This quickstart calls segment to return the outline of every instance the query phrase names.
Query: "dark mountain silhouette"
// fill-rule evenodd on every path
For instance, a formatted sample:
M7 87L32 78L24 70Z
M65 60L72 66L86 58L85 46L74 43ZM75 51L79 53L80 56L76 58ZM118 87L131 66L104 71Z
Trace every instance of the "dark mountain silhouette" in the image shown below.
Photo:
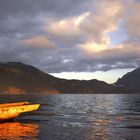
M56 78L45 73L37 69L32 66L27 65L19 62L10 62L6 63L0 63L0 89L1 91L12 92L40 92L50 91L57 92L52 90L54 90L52 86L51 85L51 81L54 81Z
M121 82L118 82L122 79L120 79L113 85L108 84L102 81L99 81L95 79L91 80L68 80L57 78L48 74L45 73L32 66L28 65L18 62L9 62L5 63L0 63L0 92L3 93L125 93L131 92L133 91L123 86L120 86Z
M128 73L121 78L119 78L115 84L118 86L127 88L133 91L140 91L140 68L138 68L134 70L133 71Z

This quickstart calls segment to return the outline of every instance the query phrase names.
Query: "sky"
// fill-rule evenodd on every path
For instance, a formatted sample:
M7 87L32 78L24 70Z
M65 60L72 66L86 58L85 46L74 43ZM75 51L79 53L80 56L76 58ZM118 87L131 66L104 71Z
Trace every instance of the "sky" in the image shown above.
M59 77L71 79L92 79L97 78L100 80L110 83L114 82L124 74L140 66L140 0L66 0L0 0L0 62L21 62L32 65L44 71L44 72L52 74Z

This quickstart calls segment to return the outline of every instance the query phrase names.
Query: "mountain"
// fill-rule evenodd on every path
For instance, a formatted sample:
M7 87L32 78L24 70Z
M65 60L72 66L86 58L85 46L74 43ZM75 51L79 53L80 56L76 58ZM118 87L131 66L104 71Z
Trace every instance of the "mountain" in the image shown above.
M124 86L119 86L119 80L113 85L108 84L102 81L99 81L95 79L91 80L69 80L57 78L41 71L36 68L32 66L28 65L18 62L8 62L6 63L0 63L0 92L3 93L51 93L121 93L128 92L128 89L123 87Z
M121 78L119 78L115 84L115 85L127 88L132 90L133 91L140 91L140 68L138 68L134 70L133 71L128 73Z
M56 92L58 91L54 91L53 87L51 85L50 81L55 80L53 79L57 79L56 78L41 71L37 69L32 66L28 65L18 62L10 62L6 63L0 63L0 91L3 92L12 92L16 93L29 92L44 92L48 91Z

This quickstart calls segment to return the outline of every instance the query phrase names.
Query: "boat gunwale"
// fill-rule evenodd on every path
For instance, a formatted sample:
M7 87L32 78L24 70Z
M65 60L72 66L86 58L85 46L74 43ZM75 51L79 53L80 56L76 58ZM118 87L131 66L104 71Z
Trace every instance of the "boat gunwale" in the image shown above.
M15 106L28 105L30 103L28 102L17 102L13 103L6 103L0 104L0 109L2 107L6 107Z

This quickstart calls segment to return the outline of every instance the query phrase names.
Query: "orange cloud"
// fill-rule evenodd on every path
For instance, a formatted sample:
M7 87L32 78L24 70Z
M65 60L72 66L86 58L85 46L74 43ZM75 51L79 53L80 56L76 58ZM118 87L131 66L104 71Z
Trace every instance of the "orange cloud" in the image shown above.
M82 20L84 20L84 19L89 13L87 12L85 13L84 13L78 16L70 17L72 18L67 18L60 20L57 21L57 20L52 21L48 24L50 25L45 25L43 28L43 30L47 32L53 36L54 37L58 38L62 38L64 40L70 38L74 38L78 36L81 36L83 34L81 28L80 30L79 26Z
M54 48L54 46L51 41L46 38L47 37L42 36L39 36L35 37L23 40L20 40L19 43L26 46L36 47L43 48Z

